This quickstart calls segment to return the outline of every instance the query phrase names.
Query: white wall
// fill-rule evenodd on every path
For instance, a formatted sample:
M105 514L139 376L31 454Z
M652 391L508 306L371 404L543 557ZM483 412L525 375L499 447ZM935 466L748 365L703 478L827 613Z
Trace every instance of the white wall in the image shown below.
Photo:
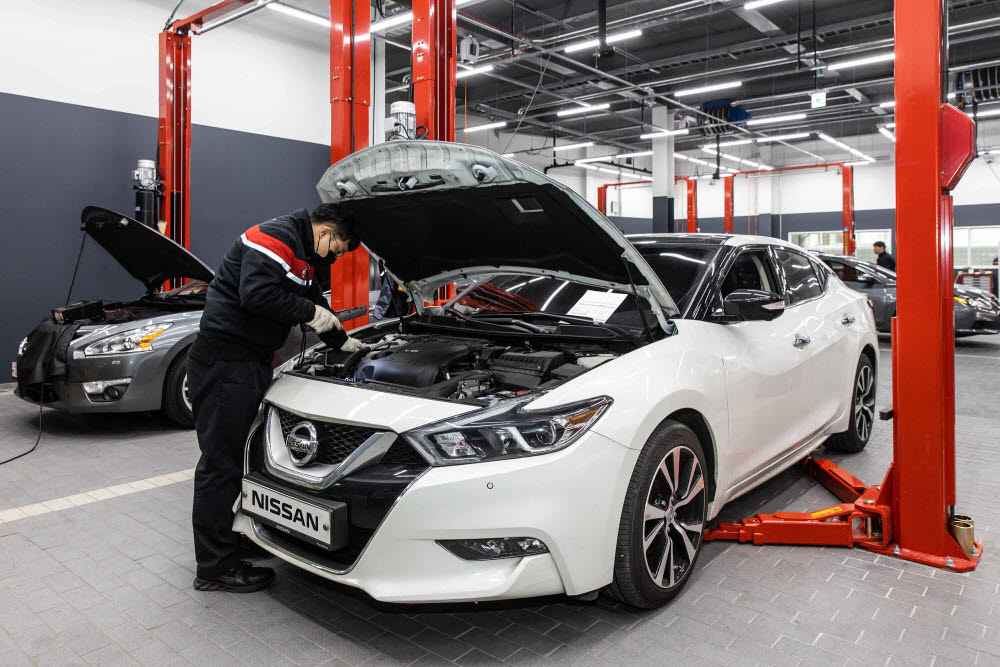
M155 117L158 113L158 35L174 3L150 0L38 0L19 2L4 2L0 30L0 92L33 97ZM199 124L324 144L330 139L329 64L322 28L264 10L192 40L192 121ZM283 32L290 28L308 32L308 39L295 39ZM196 3L185 3L178 14L185 17L201 6Z

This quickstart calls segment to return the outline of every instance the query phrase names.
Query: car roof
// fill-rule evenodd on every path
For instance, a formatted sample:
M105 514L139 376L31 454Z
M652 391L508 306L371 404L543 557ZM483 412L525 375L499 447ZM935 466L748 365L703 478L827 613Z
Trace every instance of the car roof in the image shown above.
M644 233L625 235L634 245L651 244L690 244L739 247L739 246L764 244L790 248L801 252L804 250L799 246L774 237L736 234L702 233Z

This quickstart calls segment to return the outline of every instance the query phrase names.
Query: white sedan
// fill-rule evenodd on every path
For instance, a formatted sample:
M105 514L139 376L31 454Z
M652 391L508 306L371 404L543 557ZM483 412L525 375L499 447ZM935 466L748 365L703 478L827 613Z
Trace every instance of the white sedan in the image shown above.
M868 302L798 247L771 238L715 235L646 235L627 238L577 194L530 168L475 146L410 140L364 149L331 167L319 183L320 195L359 219L363 241L417 306L400 319L385 320L354 331L371 349L350 354L317 346L288 364L269 390L248 442L244 483L234 527L266 550L299 567L390 602L475 601L550 595L590 596L599 590L636 607L655 608L679 593L695 565L706 525L727 502L789 467L823 444L844 451L861 451L872 432L877 364L875 322ZM462 284L457 298L441 306L429 306L435 286L451 282Z

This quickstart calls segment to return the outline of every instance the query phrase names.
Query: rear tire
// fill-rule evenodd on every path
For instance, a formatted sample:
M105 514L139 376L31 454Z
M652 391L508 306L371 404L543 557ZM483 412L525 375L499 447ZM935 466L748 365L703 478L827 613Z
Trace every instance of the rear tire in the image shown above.
M173 422L184 428L192 428L194 424L193 413L188 392L187 371L187 360L188 350L183 350L173 361L167 373L164 384L162 403L164 412Z
M664 605L678 594L686 583L700 553L708 502L707 478L708 470L701 444L693 431L683 424L668 419L655 430L641 451L626 493L618 535L613 581L603 591L616 600L639 608L652 609Z
M858 363L851 390L850 417L849 426L846 431L832 436L825 442L828 448L841 452L856 453L864 449L873 430L876 415L875 400L877 382L874 366L867 355L862 354Z

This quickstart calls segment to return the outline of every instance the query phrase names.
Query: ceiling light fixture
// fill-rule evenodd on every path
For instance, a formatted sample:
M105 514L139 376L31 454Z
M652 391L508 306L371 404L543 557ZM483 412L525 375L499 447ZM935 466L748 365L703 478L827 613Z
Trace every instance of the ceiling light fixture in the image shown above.
M894 143L897 141L893 133L889 129L884 126L879 126L878 130L882 135L889 139Z
M817 136L822 139L868 162L873 162L876 160L857 149L856 149L822 132L818 132Z
M746 124L749 126L771 124L779 123L788 121L801 120L806 118L806 113L796 113L787 115L771 116L748 120Z
M266 6L272 10L279 12L292 17L329 28L331 24L328 18L276 2L272 2Z
M895 59L895 52L889 52L881 54L843 61L830 64L827 69L833 71L848 68L883 62L890 61Z
M896 104L895 100L893 100L889 101L883 102L879 104L879 108L893 108L897 105Z
M606 43L611 44L638 37L642 35L642 30L638 29L606 36ZM564 52L567 53L598 47L600 43L599 39L591 39L569 45L564 48Z
M486 65L467 69L459 69L456 75L456 79L460 79L477 74L493 71L494 67L491 65Z
M483 125L473 126L463 128L463 131L467 134L469 133L494 129L502 128L506 126L506 121L496 121L498 122L488 123Z
M590 105L565 109L557 112L557 116L562 117L578 115L589 113L593 111L597 111L608 110L610 107L610 103L602 103L604 104Z
M618 154L611 157L617 159L639 158L653 155L653 150L643 151L630 153L626 153Z
M890 129L894 129L896 127L896 123L895 122L892 122L885 124L885 127Z
M612 160L616 156L610 155L609 156L593 157L577 159L573 161L576 164L584 164L597 162L608 161Z
M742 9L751 10L770 5L775 4L785 0L752 0L745 3Z
M842 163L846 166L850 166L854 167L861 166L867 166L873 163L865 160L857 160L859 161L854 161Z
M779 141L802 139L811 137L811 132L801 132L797 133L793 133L781 135L776 135L761 137L756 140L759 143L769 143Z
M643 134L640 135L640 139L650 139L674 136L686 135L689 131L686 127L681 129L671 130L661 130L656 132Z
M725 83L713 84L700 87L680 90L673 93L674 97L681 97L699 94L709 92L734 88L742 86L742 81L734 81Z
M409 23L413 21L413 11L404 11L371 23L370 28L370 32L380 32ZM467 4L474 0L455 0L455 6L458 7Z
M569 144L561 146L555 146L551 148L555 152L585 148L594 146L596 144L593 142L580 142L582 143Z

